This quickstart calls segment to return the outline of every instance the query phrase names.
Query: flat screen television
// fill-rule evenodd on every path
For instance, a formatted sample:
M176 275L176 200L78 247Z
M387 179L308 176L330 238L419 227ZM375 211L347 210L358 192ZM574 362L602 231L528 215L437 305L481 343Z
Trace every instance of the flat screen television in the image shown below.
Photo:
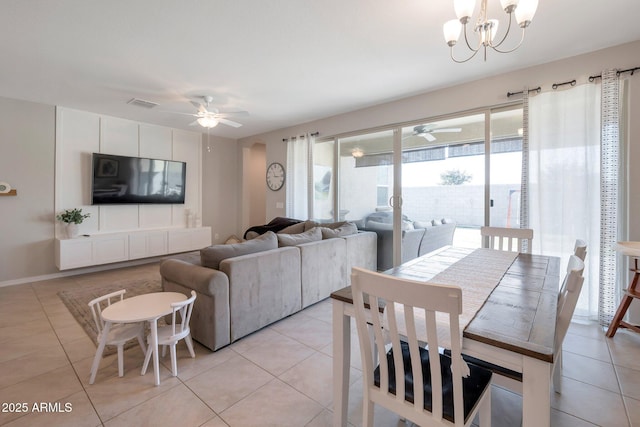
M92 205L115 204L184 204L185 198L186 166L185 162L93 153L92 158Z

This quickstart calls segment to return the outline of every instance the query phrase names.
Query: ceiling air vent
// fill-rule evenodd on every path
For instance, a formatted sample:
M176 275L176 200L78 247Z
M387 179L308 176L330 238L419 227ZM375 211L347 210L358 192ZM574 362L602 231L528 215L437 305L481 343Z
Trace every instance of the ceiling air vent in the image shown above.
M141 99L135 98L133 98L126 103L129 104L149 109L156 107L158 105L157 103Z

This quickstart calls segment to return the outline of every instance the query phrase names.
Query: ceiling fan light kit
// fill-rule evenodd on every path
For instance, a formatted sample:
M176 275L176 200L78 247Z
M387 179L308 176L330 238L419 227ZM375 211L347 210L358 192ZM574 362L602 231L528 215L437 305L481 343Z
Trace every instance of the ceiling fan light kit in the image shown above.
M219 121L217 120L213 117L204 116L197 119L197 123L203 127L208 128L212 128L218 125Z
M210 108L210 105L213 100L213 96L208 95L206 96L199 97L203 101L191 101L191 104L197 108L197 113L183 113L173 112L177 114L192 116L196 118L189 126L199 125L205 128L210 129L217 126L218 124L222 124L236 128L242 126L242 124L228 119L228 117L235 116L249 116L248 112L244 111L221 111L216 108Z
M446 22L443 26L444 38L450 48L451 59L458 63L466 62L473 58L479 51L483 50L485 62L488 47L499 53L509 53L515 51L523 43L526 29L531 24L538 5L538 0L500 0L501 6L509 18L507 30L501 40L496 41L496 36L498 32L499 23L498 19L489 19L487 15L487 0L481 0L481 10L477 21L473 29L477 34L477 43L474 48L469 41L468 24L473 14L477 0L454 0L454 8L457 18ZM504 51L501 48L511 29L514 14L518 26L522 29L520 42L514 47ZM461 60L456 59L453 54L453 49L459 38L461 32L464 32L464 40L471 54L468 58Z

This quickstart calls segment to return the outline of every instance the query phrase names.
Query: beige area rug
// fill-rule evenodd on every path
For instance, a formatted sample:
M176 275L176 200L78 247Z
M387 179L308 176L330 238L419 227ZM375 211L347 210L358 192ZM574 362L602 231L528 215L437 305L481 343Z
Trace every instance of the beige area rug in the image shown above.
M124 298L128 298L139 295L148 293L162 291L161 287L160 280L138 279L129 281L122 281L116 284L87 285L77 289L61 291L58 295L74 317L97 347L97 330L88 303L95 298L123 289L127 289ZM115 353L118 349L114 346L106 346L103 356ZM134 339L125 344L125 349L133 346L137 346L138 342Z

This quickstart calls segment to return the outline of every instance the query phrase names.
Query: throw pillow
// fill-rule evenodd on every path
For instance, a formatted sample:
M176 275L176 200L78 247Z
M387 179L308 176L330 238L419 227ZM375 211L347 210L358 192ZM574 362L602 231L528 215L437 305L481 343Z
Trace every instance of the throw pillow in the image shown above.
M358 230L355 224L349 222L345 222L342 226L332 229L328 227L320 227L322 234L322 238L325 239L335 238L349 235L356 234Z
M428 228L433 226L433 224L429 221L414 221L414 223L413 224L415 229L423 229Z
M314 221L310 220L308 220L304 222L305 225L304 230L305 232L310 230L313 228L318 226L319 224Z
M229 244L215 245L205 248L200 251L201 260L201 264L206 267L218 269L221 261L228 258L274 249L278 248L278 240L275 233L269 231L253 239L241 243Z
M302 233L294 234L278 234L277 237L279 247L294 246L305 243L322 240L322 234L318 226L311 229Z
M306 222L299 222L301 223L294 224L287 227L277 232L279 234L297 234L301 233L305 231L305 226Z

